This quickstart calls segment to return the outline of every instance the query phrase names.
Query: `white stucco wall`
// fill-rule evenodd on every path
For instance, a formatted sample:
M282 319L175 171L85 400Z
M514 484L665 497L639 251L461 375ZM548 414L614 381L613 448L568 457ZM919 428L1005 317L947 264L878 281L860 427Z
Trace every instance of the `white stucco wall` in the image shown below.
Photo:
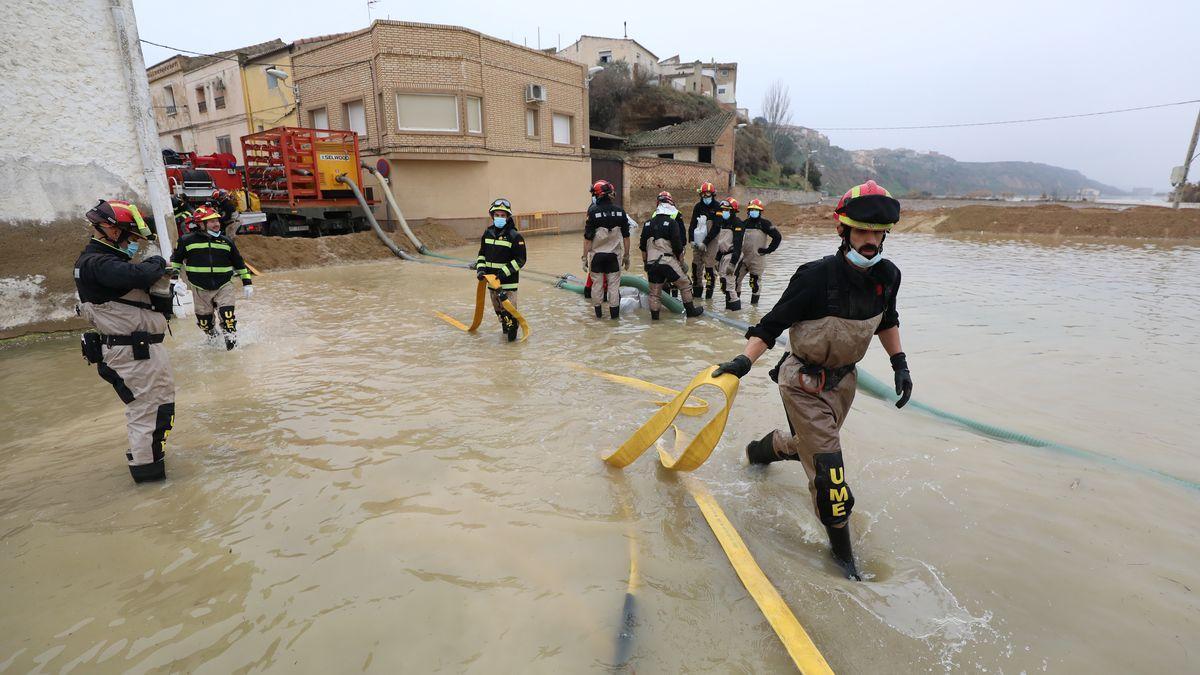
M0 23L0 101L4 101L0 122L0 186L0 222L21 219L44 221L79 215L102 196L134 197L145 203L146 194L133 117L125 92L125 76L121 65L109 0L75 0L65 3L36 0L10 0L4 3L5 17ZM123 1L129 27L134 25L133 8Z

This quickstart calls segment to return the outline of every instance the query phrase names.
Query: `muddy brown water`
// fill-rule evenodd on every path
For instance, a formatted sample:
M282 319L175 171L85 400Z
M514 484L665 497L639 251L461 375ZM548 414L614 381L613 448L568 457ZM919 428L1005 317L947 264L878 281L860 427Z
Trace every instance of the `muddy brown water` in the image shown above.
M653 411L652 396L573 371L574 362L679 388L702 367L740 352L741 336L711 319L650 321L643 311L618 324L594 320L580 297L526 277L519 297L535 334L525 344L503 344L490 313L479 335L463 334L431 316L436 308L467 318L473 280L463 271L394 261L269 274L256 280L257 296L239 306L244 344L232 354L204 342L189 321L177 321L168 343L179 389L166 484L134 487L123 465L124 424L117 396L81 361L75 339L55 338L0 350L0 461L0 672L602 672L611 668L629 564L628 536L638 545L642 576L631 666L639 672L784 672L791 668L787 654L733 572L682 483L644 458L621 473L598 462ZM776 392L762 366L744 380L725 437L698 476L713 492L763 568L837 672L1180 672L1197 670L1200 645L1200 492L1108 464L988 438L912 410L900 411L860 393L843 433L849 481L858 501L851 523L866 582L854 584L836 577L797 465L746 468L741 446L784 421ZM1200 264L1200 248L1042 243L913 235L889 238L886 251L904 269L900 320L919 399L958 413L1200 482L1195 419L1200 293L1180 272ZM832 237L791 233L768 266L765 298L775 300L797 263L827 253ZM530 267L558 273L577 268L580 241L567 236L530 239ZM883 350L874 346L862 367L881 378L889 374ZM769 305L739 313L752 323Z

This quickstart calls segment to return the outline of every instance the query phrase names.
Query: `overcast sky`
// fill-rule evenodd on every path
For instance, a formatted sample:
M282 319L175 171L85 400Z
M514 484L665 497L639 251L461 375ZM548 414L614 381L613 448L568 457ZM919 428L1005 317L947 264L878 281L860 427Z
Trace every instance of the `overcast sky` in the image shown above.
M907 2L681 2L565 1L481 2L378 0L369 10L372 17L459 25L535 47L541 27L541 47L570 44L581 34L621 37L624 20L630 35L662 59L678 53L685 59L735 61L739 63L738 104L758 115L764 90L777 78L791 88L794 123L812 127L883 126L974 122L1082 113L1200 98L1200 0L1048 0L975 3L958 0L911 0ZM998 127L904 131L829 131L831 142L848 149L895 147L937 151L965 161L1030 160L1076 169L1094 179L1123 188L1142 186L1165 190L1171 167L1181 163L1200 104L1098 117ZM278 37L287 40L366 27L370 21L364 0L205 0L201 2L134 0L141 38L198 51L230 49ZM143 45L148 65L172 55L171 51Z

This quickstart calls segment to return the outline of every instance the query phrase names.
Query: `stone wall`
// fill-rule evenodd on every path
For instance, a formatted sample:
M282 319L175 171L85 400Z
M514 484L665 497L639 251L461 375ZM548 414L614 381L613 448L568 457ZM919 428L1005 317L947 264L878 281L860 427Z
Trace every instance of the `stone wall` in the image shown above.
M739 186L734 189L734 196L743 206L752 199L758 198L765 204L780 202L798 205L816 204L822 199L821 192L793 190L758 188L752 188Z

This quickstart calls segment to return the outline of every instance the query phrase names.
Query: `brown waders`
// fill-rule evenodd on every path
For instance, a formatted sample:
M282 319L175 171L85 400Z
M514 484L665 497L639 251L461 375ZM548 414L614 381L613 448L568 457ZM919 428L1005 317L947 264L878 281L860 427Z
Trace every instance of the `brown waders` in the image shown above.
M739 297L742 287L742 280L749 275L749 285L751 294L750 305L757 305L760 297L761 285L761 278L765 268L765 256L758 252L760 248L767 248L770 242L770 237L760 229L752 228L747 228L743 236L743 246L742 255L736 270L735 289Z

